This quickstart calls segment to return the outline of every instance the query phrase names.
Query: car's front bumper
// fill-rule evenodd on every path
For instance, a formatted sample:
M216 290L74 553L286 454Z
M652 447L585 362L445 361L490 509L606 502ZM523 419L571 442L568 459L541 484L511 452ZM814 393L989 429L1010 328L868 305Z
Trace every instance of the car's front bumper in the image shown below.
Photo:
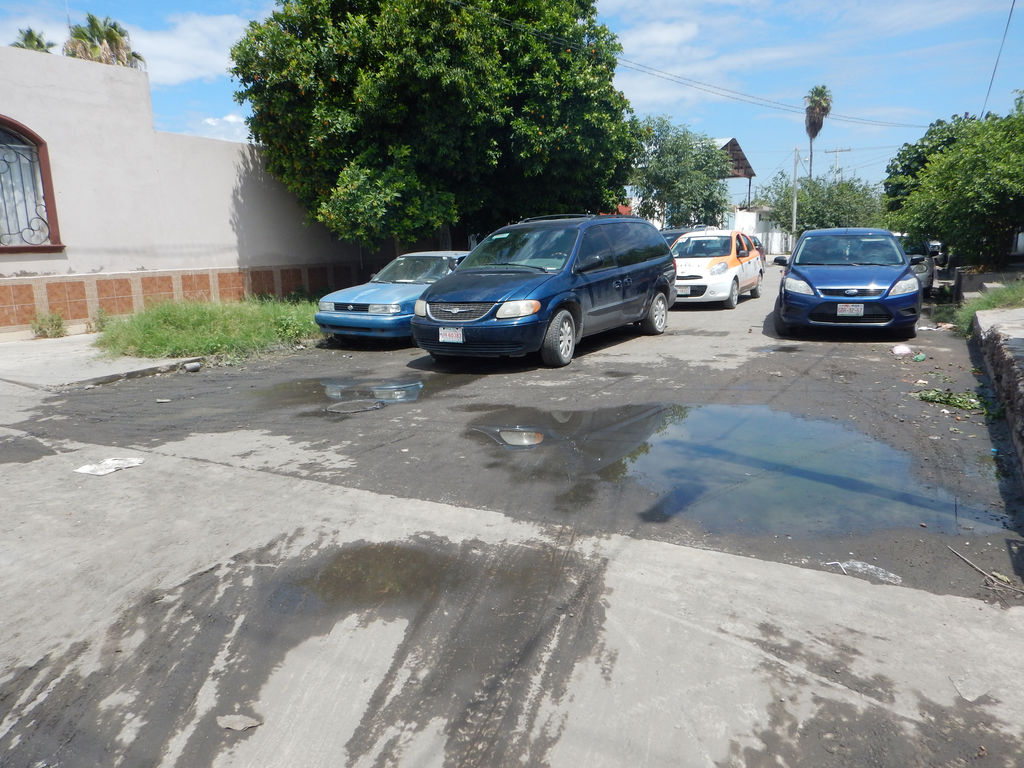
M547 325L536 315L530 317L499 321L490 319L475 323L445 323L414 316L411 325L412 335L417 345L432 354L459 356L486 357L521 356L538 351L541 347ZM462 328L463 341L459 343L439 341L439 328Z
M836 298L806 295L783 291L780 300L781 320L791 326L905 328L913 326L919 318L921 302L919 293L876 299L866 299L862 297L844 300ZM841 304L863 304L863 314L859 316L841 315L837 312Z
M316 312L314 319L322 333L329 335L349 336L369 338L396 338L409 337L411 333L410 326L411 314L388 315L350 312L327 312Z
M714 278L708 277L701 277L696 279L680 280L675 282L677 296L676 301L697 303L701 302L722 301L728 298L735 275L731 272Z

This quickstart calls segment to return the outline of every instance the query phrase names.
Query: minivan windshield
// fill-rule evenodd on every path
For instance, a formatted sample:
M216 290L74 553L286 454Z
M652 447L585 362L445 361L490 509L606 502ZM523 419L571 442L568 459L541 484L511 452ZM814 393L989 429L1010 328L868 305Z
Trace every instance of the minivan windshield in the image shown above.
M459 269L494 269L498 270L517 269L556 272L563 269L575 245L578 233L578 227L539 226L535 227L519 227L496 232L480 243L465 259Z
M396 259L383 268L371 281L377 283L432 283L449 273L449 259L429 256L404 256Z
M894 238L883 235L824 235L807 237L802 240L792 260L792 264L806 266L820 265L837 266L897 266L906 264L905 258Z

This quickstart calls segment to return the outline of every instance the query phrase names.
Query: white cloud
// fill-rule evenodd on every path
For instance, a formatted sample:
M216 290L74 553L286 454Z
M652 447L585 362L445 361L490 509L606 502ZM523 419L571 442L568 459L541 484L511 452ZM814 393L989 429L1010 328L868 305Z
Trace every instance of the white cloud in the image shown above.
M197 118L191 118L185 132L191 134L211 138L237 142L249 142L249 130L242 115L233 113L218 118L214 117Z
M170 16L168 20L172 26L167 30L152 31L127 25L132 41L132 47L144 56L150 79L154 85L177 85L194 80L210 80L226 76L231 65L230 48L243 34L249 20L237 15L206 15L189 13Z

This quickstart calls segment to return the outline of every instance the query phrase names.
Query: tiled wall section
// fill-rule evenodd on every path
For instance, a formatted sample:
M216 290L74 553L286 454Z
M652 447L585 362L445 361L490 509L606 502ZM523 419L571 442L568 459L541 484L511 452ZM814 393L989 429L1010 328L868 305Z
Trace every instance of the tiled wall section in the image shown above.
M101 310L108 316L132 314L153 303L170 300L235 301L258 295L283 297L303 289L316 298L334 288L352 284L351 268L346 266L317 264L300 267L266 267L250 270L207 270L49 276L17 278L0 278L0 333L28 331L34 317L54 313L60 314L67 323L89 326Z

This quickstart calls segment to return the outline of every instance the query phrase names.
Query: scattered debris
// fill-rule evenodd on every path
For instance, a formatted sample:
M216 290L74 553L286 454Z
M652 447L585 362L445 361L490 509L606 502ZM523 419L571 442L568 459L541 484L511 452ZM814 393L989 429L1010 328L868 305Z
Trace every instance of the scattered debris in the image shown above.
M912 359L917 362L923 361L927 359L927 355L921 351L920 353L916 354Z
M141 465L145 460L141 458L108 458L96 464L88 464L74 470L75 472L100 476L109 474L115 471L122 469Z
M166 403L170 403L171 401L170 399L164 398L157 398L155 402L159 404Z
M201 363L196 361L184 363L184 370L191 373L198 372L201 367Z
M963 555L947 544L947 548L976 571L986 577L986 586L993 588L1007 589L1020 594L1024 594L1024 590L1011 585L1010 580L1004 575L994 571L990 573L983 570Z
M825 563L826 566L838 566L845 576L851 573L850 572L872 577L880 581L894 585L898 585L902 584L902 578L896 574L892 573L874 565L865 562L854 560L842 562L833 562Z
M913 350L907 345L900 344L893 347L891 351L893 355L900 356L904 356L908 355L913 354Z
M931 389L911 394L922 401L940 404L962 409L977 409L982 407L981 400L976 396L968 392L962 393L955 393L948 389L944 390L936 389Z
M243 731L260 726L263 722L252 717L238 714L228 715L218 716L216 720L219 727L230 730Z

